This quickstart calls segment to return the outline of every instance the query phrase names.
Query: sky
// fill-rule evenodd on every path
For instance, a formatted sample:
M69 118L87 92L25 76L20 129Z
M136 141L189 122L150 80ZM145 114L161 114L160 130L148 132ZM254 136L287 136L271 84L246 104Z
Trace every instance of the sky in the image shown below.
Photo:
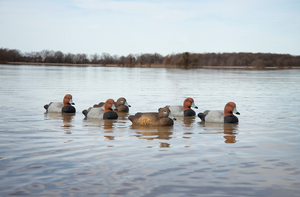
M230 53L234 52L269 53L300 55L300 0L150 0L31 0L0 0L0 48L17 49L23 53L28 52L39 52L43 50L52 50L75 54L79 53L92 54L108 53L112 55L126 56L130 54L153 53L158 53L165 56L169 54L186 52L195 53Z

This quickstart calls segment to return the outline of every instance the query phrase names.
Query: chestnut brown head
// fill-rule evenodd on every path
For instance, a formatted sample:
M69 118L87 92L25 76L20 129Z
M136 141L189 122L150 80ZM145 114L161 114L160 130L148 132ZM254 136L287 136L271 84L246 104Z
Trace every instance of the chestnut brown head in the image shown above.
M66 106L68 106L75 105L75 104L72 99L72 95L70 94L66 94L63 100L63 107Z
M190 98L186 98L183 104L183 110L191 109L191 107L193 107L197 109L199 108L194 104L194 99L189 97Z
M224 116L233 115L234 112L236 114L239 115L241 114L237 111L236 106L237 105L233 102L229 102L225 105L224 110Z

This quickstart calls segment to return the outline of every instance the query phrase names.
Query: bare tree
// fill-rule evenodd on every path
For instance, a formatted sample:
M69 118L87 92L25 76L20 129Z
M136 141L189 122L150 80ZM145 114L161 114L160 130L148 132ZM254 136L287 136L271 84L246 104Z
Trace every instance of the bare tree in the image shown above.
M55 63L64 63L64 55L61 51L57 51L54 53L54 57Z
M100 55L97 53L90 55L91 62L92 64L96 64L99 63Z

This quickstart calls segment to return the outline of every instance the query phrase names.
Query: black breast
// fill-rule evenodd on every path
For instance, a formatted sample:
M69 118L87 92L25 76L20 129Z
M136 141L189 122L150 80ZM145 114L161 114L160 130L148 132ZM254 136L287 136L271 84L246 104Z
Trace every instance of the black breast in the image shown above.
M66 106L62 108L62 113L76 113L76 111L75 107L71 106Z
M225 116L224 119L224 123L238 123L238 118L236 116L232 115L227 115L229 116Z
M118 114L116 112L110 111L109 112L105 112L103 115L103 119L118 119Z
M195 116L196 114L194 110L190 109L184 111L184 116Z

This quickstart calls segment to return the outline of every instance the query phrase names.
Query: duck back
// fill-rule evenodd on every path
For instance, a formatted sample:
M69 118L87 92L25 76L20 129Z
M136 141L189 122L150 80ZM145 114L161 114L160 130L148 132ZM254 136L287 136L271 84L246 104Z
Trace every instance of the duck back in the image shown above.
M182 106L166 106L171 112L173 116L183 117L184 116L184 112L182 108Z
M224 123L224 118L223 111L221 110L216 110L212 111L209 111L205 117L205 122L213 122L220 123Z
M62 108L63 104L60 102L53 102L49 104L47 110L47 112L53 113L51 112L60 113L62 112Z
M171 113L169 109L167 108L160 108L158 113L154 112L140 113L141 112L134 114L136 115L131 115L127 118L134 124L145 126L171 126L175 123L174 122L171 118L173 118Z
M154 112L142 113L139 112L134 115L130 115L128 118L131 122L135 124L147 126L148 125L156 125L159 120L158 115L159 114Z
M86 118L90 119L88 118L99 119L103 119L103 116L104 112L103 108L97 107L93 108L95 107L91 108L89 108L86 113ZM83 113L84 115L84 110Z

